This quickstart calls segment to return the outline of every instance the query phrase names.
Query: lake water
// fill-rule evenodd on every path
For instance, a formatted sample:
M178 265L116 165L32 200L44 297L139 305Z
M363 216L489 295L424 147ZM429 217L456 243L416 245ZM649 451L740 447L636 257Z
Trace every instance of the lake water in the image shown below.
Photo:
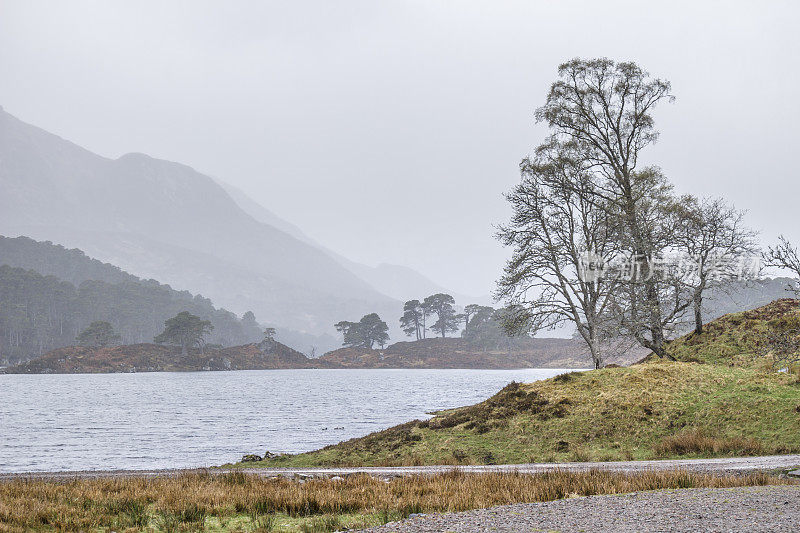
M52 375L0 375L0 472L75 470L172 468L210 466L236 461L245 453L283 452L292 453L308 451L415 419L425 419L430 411L471 404L489 397L511 381L529 382L554 376L565 371L550 369L527 369L519 370L277 370L222 372Z

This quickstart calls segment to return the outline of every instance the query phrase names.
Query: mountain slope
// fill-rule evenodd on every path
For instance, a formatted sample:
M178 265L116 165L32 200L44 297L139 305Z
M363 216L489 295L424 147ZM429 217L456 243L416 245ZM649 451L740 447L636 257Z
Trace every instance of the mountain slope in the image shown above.
M188 311L210 321L214 328L206 340L211 343L226 345L242 344L260 339L264 334L252 315L243 320L229 311L215 308L209 300L185 291L176 291L153 280L141 280L115 268L81 256L78 251L62 250L61 257L68 257L62 262L57 259L57 254L48 254L56 268L44 269L48 276L26 268L38 263L36 251L58 251L57 247L44 243L34 243L40 246L21 257L4 255L9 242L16 243L19 239L0 238L0 365L31 359L51 349L73 344L78 334L93 321L109 321L123 343L149 342L163 330L165 320L182 311ZM64 273L69 281L56 277L53 273ZM82 262L90 267L85 271L79 266Z
M251 308L260 318L283 326L319 333L331 330L331 325L342 318L343 308L352 316L374 311L395 315L400 304L383 295L321 251L276 228L253 219L212 179L182 164L151 158L142 154L128 154L115 160L104 158L0 111L0 208L0 233L11 236L25 235L83 249L102 260L118 260L118 264L135 275L148 276L156 270L164 283L202 293L240 313ZM243 274L255 282L247 288L248 308L226 294L228 284L239 284ZM187 276L180 266L190 262L196 274L194 278ZM202 288L195 286L198 276L209 280ZM297 299L299 286L308 296Z
M278 229L307 244L311 245L316 248L321 248L321 245L316 242L305 234L300 228L280 217L264 206L254 200L243 191L241 189L214 177L215 180L236 203L243 211L259 222L269 225Z
M148 341L159 332L164 320L184 309L212 321L216 328L207 341L226 345L247 343L262 337L261 327L252 321L245 326L234 314L224 309L216 309L209 300L185 291L177 291L156 281L160 270L168 270L170 266L182 270L193 286L203 287L213 283L196 265L210 259L194 256L187 251L181 255L182 261L159 269L158 244L152 243L150 250L127 246L124 240L115 241L114 245L134 256L149 274L147 281L132 275L116 266L93 259L79 249L69 249L47 242L38 242L26 237L10 238L0 236L0 265L34 272L25 277L40 281L32 283L38 289L44 287L42 276L54 276L57 284L67 283L75 286L67 289L79 295L88 291L103 292L107 298L103 308L95 304L92 309L81 307L80 301L71 303L69 316L65 317L71 326L66 328L61 320L58 335L46 335L51 341L31 341L33 345L25 348L25 332L21 333L12 350L2 343L8 341L8 314L13 307L48 300L47 313L52 313L54 298L61 296L54 291L35 295L31 292L19 292L21 277L14 277L15 291L0 292L0 359L26 359L41 354L45 349L72 344L76 334L92 320L111 321L123 336L123 342L134 343ZM249 290L265 283L249 271L220 263L232 276L225 279L229 283L216 287L243 306L260 303L247 296ZM331 335L313 335L282 327L277 332L278 340L304 351L311 351L312 346L319 353L338 347L338 341ZM301 303L311 305L312 296L298 286L296 296ZM277 326L274 322L264 321L259 318L265 326ZM129 318L142 315L131 323ZM6 281L0 276L0 286ZM111 298L116 293L117 301Z
M140 279L111 264L102 262L87 256L83 251L76 249L68 249L62 246L48 242L39 242L27 237L10 238L0 235L0 264L34 271L45 276L54 276L64 281L77 285L89 280L100 281L107 283L140 282Z
M280 217L247 195L243 190L217 179L220 185L243 210L255 219L278 228L298 239L324 252L345 268L363 280L379 292L397 300L404 301L412 299L421 299L429 295L439 293L447 293L453 295L461 304L478 303L484 305L491 305L491 298L487 295L480 297L474 297L457 294L436 283L420 273L408 267L383 263L375 267L368 266L351 260L325 247L308 236L298 227Z

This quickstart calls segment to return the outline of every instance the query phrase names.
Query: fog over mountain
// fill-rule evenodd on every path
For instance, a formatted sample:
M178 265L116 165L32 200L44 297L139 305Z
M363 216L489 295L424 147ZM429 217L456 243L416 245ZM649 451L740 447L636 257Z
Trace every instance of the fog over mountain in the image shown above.
M351 260L331 250L310 238L297 226L283 219L250 197L243 190L217 179L218 182L243 210L257 220L282 230L298 239L323 251L345 268L369 283L372 287L393 298L404 301L413 298L421 298L426 295L443 292L453 295L461 304L476 303L489 306L492 301L491 295L471 296L455 293L431 280L422 274L406 266L382 263L374 268Z
M493 225L508 221L511 210L502 195L519 181L519 163L547 134L532 114L543 102L559 64L576 57L634 61L657 77L671 81L676 101L655 112L660 139L642 162L659 165L680 192L723 197L748 213L747 221L770 244L782 233L795 242L800 236L794 217L799 179L793 159L800 102L795 96L800 70L791 67L800 53L796 28L800 5L792 1L668 2L643 4L629 0L546 2L404 2L254 1L128 2L5 0L0 18L0 103L11 113L111 159L132 151L183 163L234 185L323 244L357 262L373 266L382 262L408 266L452 290L477 296L491 291L510 253L493 238Z
M331 333L333 323L343 319L355 319L369 312L377 312L393 325L401 311L401 299L419 298L445 289L410 269L387 264L374 268L352 262L310 240L297 227L281 219L233 187L221 184L187 166L134 153L115 159L103 158L0 110L0 210L0 234L11 236L23 235L82 249L92 257L112 263L137 276L153 279L212 298L215 303L240 314L251 309L261 321L312 334Z

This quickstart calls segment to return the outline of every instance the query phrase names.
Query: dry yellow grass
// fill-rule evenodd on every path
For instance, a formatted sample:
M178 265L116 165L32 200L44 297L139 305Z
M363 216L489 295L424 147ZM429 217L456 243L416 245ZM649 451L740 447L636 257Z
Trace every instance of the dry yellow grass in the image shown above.
M656 453L665 456L670 456L696 454L717 455L722 454L757 455L763 452L763 447L759 442L753 439L737 438L722 438L710 437L699 431L690 431L666 437L656 446Z
M659 489L749 486L792 482L764 474L733 476L688 473L680 471L627 474L594 471L583 473L556 472L532 475L514 474L466 474L456 471L442 475L398 478L387 482L360 475L348 477L342 481L312 480L302 483L285 479L265 479L243 473L216 475L193 474L176 477L83 480L63 482L20 480L0 483L0 531L84 531L113 529L120 531L177 531L181 530L256 531L282 530L319 531L333 530L344 526L368 526L420 512L459 511L510 503L548 501L572 495L606 494Z

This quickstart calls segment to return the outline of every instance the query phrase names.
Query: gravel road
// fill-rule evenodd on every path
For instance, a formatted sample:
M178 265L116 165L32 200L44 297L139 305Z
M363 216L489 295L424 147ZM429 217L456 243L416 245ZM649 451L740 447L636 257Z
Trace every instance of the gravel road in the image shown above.
M767 486L724 489L685 489L573 498L542 503L508 505L459 513L423 515L365 531L377 532L438 533L536 531L583 532L747 532L800 531L800 486Z
M538 463L505 465L463 466L457 467L460 471L469 473L504 472L537 473L556 470L569 471L585 471L594 469L618 472L635 472L653 470L686 470L694 472L745 473L756 471L781 470L800 466L800 455L772 456L704 459L571 463ZM343 476L359 473L364 473L378 477L390 477L433 474L452 471L455 467L451 466L420 466L412 467L311 468L293 469L269 468L253 468L244 470L245 472L266 477L284 476L289 477L322 477ZM0 481L19 478L54 479L137 477L169 476L194 472L225 473L233 471L226 469L184 469L182 470L135 470L10 473L0 474Z

